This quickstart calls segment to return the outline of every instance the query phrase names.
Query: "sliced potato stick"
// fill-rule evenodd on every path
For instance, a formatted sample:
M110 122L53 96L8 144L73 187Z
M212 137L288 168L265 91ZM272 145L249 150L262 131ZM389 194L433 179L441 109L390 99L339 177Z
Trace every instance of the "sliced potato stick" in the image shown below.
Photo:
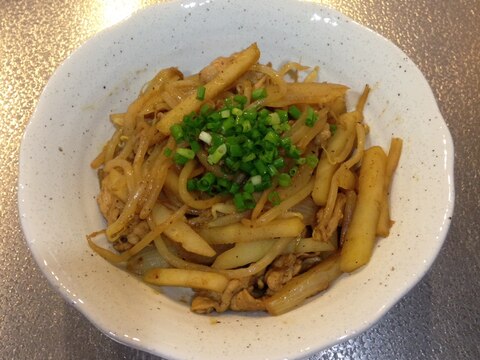
M297 104L324 104L334 100L338 97L343 97L348 89L346 86L332 83L287 83L287 90L285 95L278 100L265 102L265 106L278 107L282 107Z
M341 254L341 269L345 272L351 272L366 264L369 260L373 251L375 240L376 230L379 218L385 179L385 171L387 159L383 149L377 146L375 146L365 151L362 165L360 171L358 197L357 202L349 228L346 235Z
M164 232L170 239L181 244L184 249L190 252L204 256L210 257L216 254L215 250L198 234L187 224L182 221L177 221L169 226ZM152 211L152 215L155 223L160 224L172 214L172 212L162 205L157 204Z
M205 89L205 96L204 100L198 100L195 94L190 95L182 101L164 116L157 126L158 130L164 134L169 134L171 125L181 122L184 116L198 110L203 103L214 98L230 86L253 65L257 62L260 56L260 52L255 42L246 49L235 55L231 63L211 81L204 85Z
M384 237L388 237L393 222L390 218L389 201L389 192L391 184L392 177L395 170L398 164L400 157L403 143L401 139L397 138L392 138L389 151L387 158L386 172L385 177L384 191L382 203L381 208L380 216L377 227L377 235Z
M212 265L213 268L220 269L234 269L260 260L270 249L276 241L275 239L265 239L267 240L262 240L240 243L236 243L234 247L220 254Z
M285 250L284 253L298 253L319 252L332 251L336 249L333 243L328 241L322 242L324 241L317 241L312 238L303 238L295 242L290 243Z
M214 291L220 293L224 291L229 281L227 277L221 274L212 272L207 272L196 270L177 269L167 268L155 268L150 270L144 275L143 280L148 283L161 286L166 286L187 287L197 289L202 289Z
M298 237L304 229L306 227L301 220L297 217L293 218L274 220L262 226L247 226L240 223L233 224L221 227L207 228L202 228L198 229L198 233L211 244L222 244L242 242L246 242L265 239L271 239L281 237Z
M323 206L325 205L327 201L330 188L331 180L334 174L338 167L338 164L332 164L328 161L328 157L324 151L321 156L318 164L316 169L315 180L314 186L312 192L312 197L316 205Z

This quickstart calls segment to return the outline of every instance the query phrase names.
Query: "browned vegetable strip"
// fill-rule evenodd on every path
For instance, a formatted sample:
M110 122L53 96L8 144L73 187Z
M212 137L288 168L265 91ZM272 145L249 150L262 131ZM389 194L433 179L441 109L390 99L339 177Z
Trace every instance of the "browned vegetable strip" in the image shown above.
M351 272L366 264L370 259L374 246L377 226L380 213L385 177L385 171L387 159L382 147L375 146L365 151L362 165L360 171L359 182L358 199L342 250L341 255L341 269L345 272Z
M167 286L190 287L190 288L210 290L220 293L225 289L228 283L229 279L225 276L221 274L212 272L207 272L195 270L164 268L155 268L150 270L144 275L143 280L148 283L155 284L153 285Z
M389 200L389 193L393 174L398 164L400 157L402 149L402 140L398 138L392 138L388 155L387 160L384 189L383 200L381 205L381 209L380 216L376 231L378 236L386 237L389 235L390 229L393 224L393 222L390 217Z
M348 89L348 86L330 83L287 83L287 92L283 97L275 101L267 101L264 105L274 107L282 107L297 104L324 104L344 95Z
M304 273L295 277L287 283L284 287L269 298L265 300L266 310L272 315L279 315L289 311L302 303L306 299L326 289L330 283L341 275L339 254L335 253L328 258Z

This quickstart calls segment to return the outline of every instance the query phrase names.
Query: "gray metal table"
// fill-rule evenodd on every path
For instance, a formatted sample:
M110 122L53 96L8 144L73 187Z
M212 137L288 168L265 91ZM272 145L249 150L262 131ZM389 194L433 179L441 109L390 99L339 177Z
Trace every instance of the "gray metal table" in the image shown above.
M390 39L407 53L427 77L454 139L455 147L455 161L456 205L451 229L443 249L428 275L376 325L365 333L314 356L315 359L480 359L480 209L480 1L476 0L404 0L398 1L384 0L350 1L333 0L319 2L335 8ZM0 274L0 359L89 359L94 358L151 359L155 357L114 342L102 334L79 313L52 290L34 262L25 243L19 224L16 195L16 186L20 139L37 102L39 95L55 68L77 47L95 33L127 16L137 9L148 5L150 1L131 1L67 0L54 2L38 0L0 0Z

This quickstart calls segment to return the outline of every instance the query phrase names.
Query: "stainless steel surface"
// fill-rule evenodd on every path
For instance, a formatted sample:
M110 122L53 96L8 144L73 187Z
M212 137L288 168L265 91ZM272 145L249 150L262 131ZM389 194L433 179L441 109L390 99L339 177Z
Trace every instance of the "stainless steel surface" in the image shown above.
M319 1L337 9L388 38L405 51L420 68L429 82L454 139L456 203L451 229L441 253L426 277L375 326L357 337L315 355L314 359L480 359L480 353L480 194L480 0L452 0L444 1L422 0L374 0L334 1ZM151 3L143 1L66 0L62 1L22 0L0 0L0 305L0 359L155 359L151 355L128 348L109 339L92 326L86 319L52 290L34 262L26 245L20 228L17 209L16 188L19 146L22 134L35 107L39 95L55 68L77 47L95 33Z

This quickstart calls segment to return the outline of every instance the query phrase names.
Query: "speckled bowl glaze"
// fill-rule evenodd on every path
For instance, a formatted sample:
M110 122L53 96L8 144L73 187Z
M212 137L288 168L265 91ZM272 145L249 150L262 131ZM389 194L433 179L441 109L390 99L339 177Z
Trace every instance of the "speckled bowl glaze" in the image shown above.
M20 161L19 202L22 225L30 248L40 267L55 288L71 303L107 335L120 342L167 358L184 359L277 359L304 357L365 330L390 309L426 272L435 258L445 238L453 208L453 147L450 135L424 77L404 53L382 37L336 12L312 3L292 1L217 1L176 2L150 7L119 24L95 36L71 55L51 78L42 95L23 139ZM277 317L255 314L229 313L210 316L202 316L191 313L187 304L175 300L173 296L158 293L123 271L114 267L92 252L85 241L85 234L105 226L94 199L98 189L96 173L88 166L112 131L108 118L108 113L125 111L144 83L163 67L176 66L187 73L196 72L216 57L237 51L256 41L262 51L261 62L270 61L276 66L288 60L321 66L321 80L343 83L351 86L350 97L354 100L367 82L373 89L366 111L366 121L371 127L370 142L387 148L392 135L404 138L404 151L394 180L392 194L392 216L396 222L388 239L379 240L369 265L354 273L343 276L327 291L311 299L298 309Z

